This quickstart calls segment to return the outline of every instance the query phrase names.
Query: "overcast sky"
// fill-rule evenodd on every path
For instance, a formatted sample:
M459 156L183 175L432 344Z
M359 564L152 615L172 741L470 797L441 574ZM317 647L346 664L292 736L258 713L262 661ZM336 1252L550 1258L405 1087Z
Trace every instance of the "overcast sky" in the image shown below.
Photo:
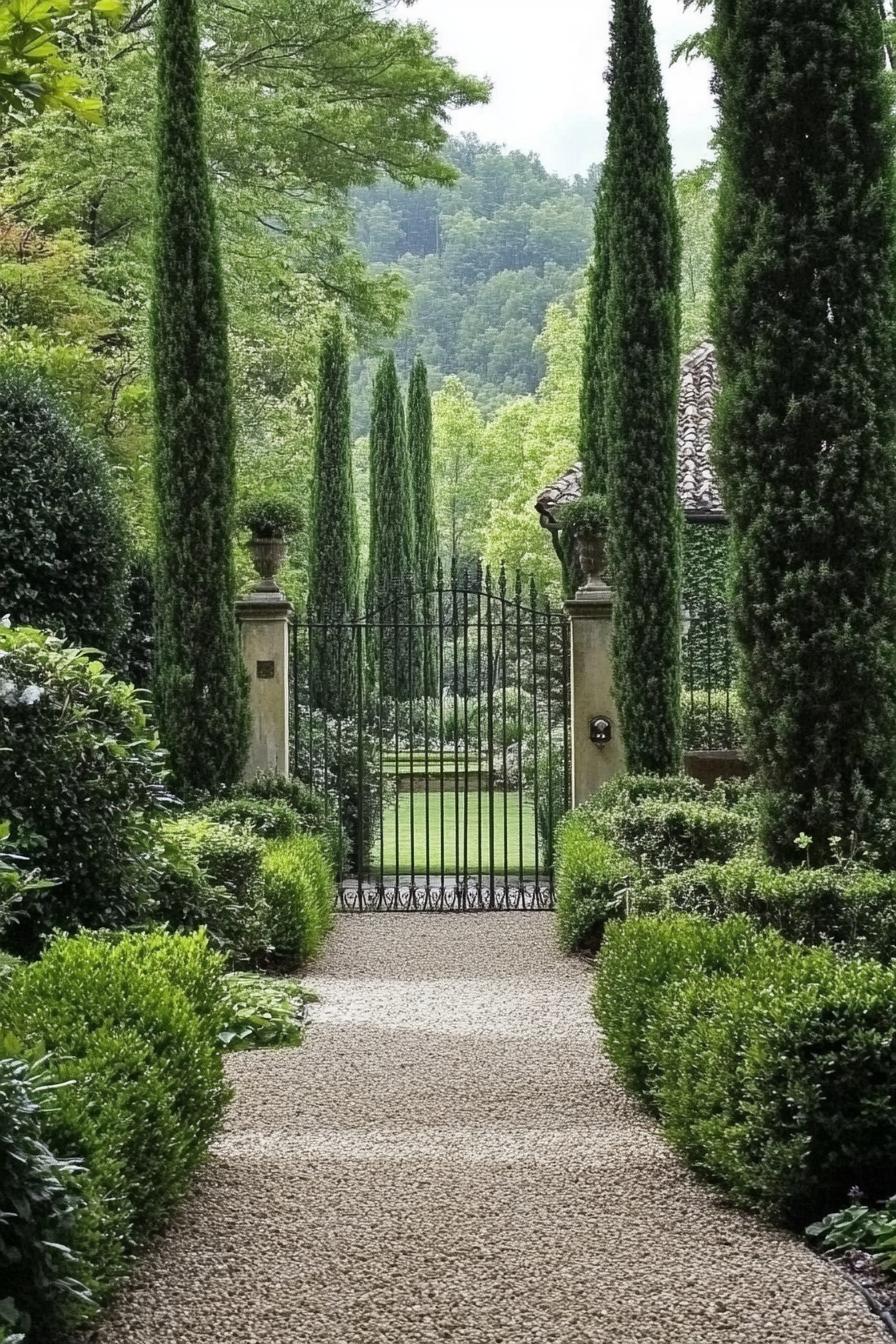
M606 84L604 80L608 42L610 0L416 0L411 13L437 29L442 52L455 58L463 72L490 77L494 87L490 105L459 111L453 123L454 131L473 131L483 139L538 153L547 167L568 177L602 158L606 131ZM701 24L692 11L684 12L679 0L654 0L653 12L670 113L670 133L676 169L693 168L705 157L713 118L708 66L704 62L669 66L670 54L675 44Z

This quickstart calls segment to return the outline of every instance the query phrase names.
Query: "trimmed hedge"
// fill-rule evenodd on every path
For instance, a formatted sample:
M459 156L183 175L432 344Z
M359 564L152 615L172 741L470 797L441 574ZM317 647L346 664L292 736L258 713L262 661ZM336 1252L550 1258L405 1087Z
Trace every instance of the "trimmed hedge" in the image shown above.
M307 960L318 951L332 923L333 913L333 873L317 838L312 836L297 836L287 840L269 842L264 857L263 866L265 894L270 912L270 940L275 956L292 964Z
M600 944L606 922L625 913L625 906L638 881L638 867L617 848L604 838L594 835L589 825L578 813L571 813L560 824L557 836L557 861L555 873L555 929L561 948L568 952L578 949L595 950Z
M205 928L215 946L239 961L256 961L268 951L270 914L265 896L263 865L265 846L263 840L243 827L215 822L202 815L188 815L165 824L162 833L168 862L157 891L157 916L173 928L187 930Z
M300 832L301 816L289 803L275 799L266 800L252 797L237 797L218 800L203 807L199 814L215 822L233 826L245 826L256 835L266 839L286 839Z
M350 844L334 812L333 804L296 777L286 777L273 773L262 773L249 783L241 786L235 793L236 797L283 803L291 808L299 820L299 829L304 833L317 836L321 841L326 858L331 862L336 872L341 874L349 852Z
M68 1245L72 1253L72 1270L99 1302L107 1298L125 1273L133 1251L161 1227L187 1188L191 1176L205 1155L229 1094L222 1070L220 1036L227 1019L222 959L210 950L204 935L126 934L114 939L85 935L56 939L39 962L16 969L3 986L3 1020L24 1052L50 1050L46 1068L53 1081L63 1083L41 1112L41 1140L63 1161L80 1161L84 1168L68 1178L77 1202ZM50 1299L33 1314L36 1335L52 1323Z
M558 940L565 951L598 947L606 921L625 915L642 884L656 881L664 872L681 870L703 859L727 859L752 843L756 832L756 819L748 806L725 806L728 797L721 791L707 791L699 782L684 776L642 776L621 774L606 784L591 800L562 819L557 831L556 892L556 925Z
M876 957L885 962L896 960L896 874L843 865L817 869L801 868L785 872L771 868L756 857L742 856L725 864L701 863L683 872L668 875L657 884L637 892L633 904L636 913L678 911L703 915L715 920L743 912L795 941L813 944L829 942L860 955Z
M161 806L165 802L164 760L138 695L87 654L31 629L0 629L0 738L9 749L0 753L0 816L11 820L10 844L58 883L47 889L23 893L15 924L3 937L12 950L35 953L43 937L55 929L122 927L146 916L156 879L156 838Z
M646 876L659 877L666 873L680 871L702 861L726 862L756 840L756 826L748 815L712 805L708 801L684 802L647 799L624 810L620 809L607 813L595 822L595 829L638 863Z
M594 998L609 1052L626 1081L658 1111L669 1139L699 1170L722 1186L737 1203L778 1216L796 1227L845 1202L849 1188L858 1184L872 1199L887 1195L896 1183L896 971L872 961L843 961L827 948L804 949L740 916L715 925L694 915L635 919L610 927L601 954Z

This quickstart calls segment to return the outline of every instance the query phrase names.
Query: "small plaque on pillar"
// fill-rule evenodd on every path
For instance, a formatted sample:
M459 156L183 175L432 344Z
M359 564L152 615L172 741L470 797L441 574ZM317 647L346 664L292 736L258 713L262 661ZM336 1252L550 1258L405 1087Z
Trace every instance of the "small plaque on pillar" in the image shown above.
M258 680L269 680L275 678L275 662L272 660L259 660L256 664L256 676Z

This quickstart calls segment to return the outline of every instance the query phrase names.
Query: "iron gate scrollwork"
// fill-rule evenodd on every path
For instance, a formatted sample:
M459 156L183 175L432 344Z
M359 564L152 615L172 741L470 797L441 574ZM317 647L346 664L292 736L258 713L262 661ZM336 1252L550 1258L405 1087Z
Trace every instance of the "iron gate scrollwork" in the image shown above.
M293 774L315 794L315 809L326 814L340 872L339 903L344 910L452 911L549 909L553 904L553 838L557 820L570 805L568 628L566 618L528 584L454 562L426 591L404 582L366 613L305 611L293 624L291 674Z

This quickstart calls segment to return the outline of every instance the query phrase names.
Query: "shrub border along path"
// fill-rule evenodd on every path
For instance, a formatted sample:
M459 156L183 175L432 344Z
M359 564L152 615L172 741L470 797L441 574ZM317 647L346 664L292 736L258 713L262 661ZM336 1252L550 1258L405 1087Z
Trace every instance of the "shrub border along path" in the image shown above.
M320 996L305 1047L232 1056L228 1065L237 1093L226 1128L192 1200L143 1266L118 1308L96 1335L101 1344L433 1344L626 1344L662 1338L666 1344L729 1344L732 1339L777 1344L870 1344L885 1337L879 1323L839 1275L796 1240L733 1210L687 1173L616 1079L603 1053L589 1007L589 969L555 951L549 914L344 916L309 984Z

